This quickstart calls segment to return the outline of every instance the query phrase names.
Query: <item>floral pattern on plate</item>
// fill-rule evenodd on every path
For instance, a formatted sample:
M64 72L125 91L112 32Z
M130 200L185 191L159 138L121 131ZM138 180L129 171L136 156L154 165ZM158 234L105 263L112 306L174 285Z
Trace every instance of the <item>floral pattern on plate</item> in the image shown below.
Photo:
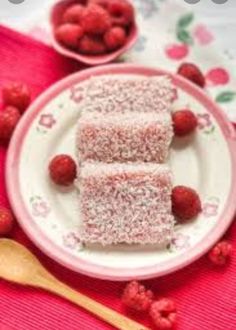
M213 133L215 131L215 127L212 121L212 119L209 113L202 113L204 114L199 114L197 115L198 121L198 127L203 133L208 135Z
M38 132L45 134L49 131L55 126L57 122L53 114L49 113L43 113L45 114L41 114L38 121L38 124L36 128Z
M183 251L189 249L191 245L190 242L190 236L182 233L180 232L176 232L173 237L170 244L168 245L167 249L171 252Z
M207 201L203 204L202 211L203 215L208 218L210 217L214 217L218 215L219 208L220 204L220 199L216 197L211 197L207 199Z
M76 104L80 103L83 99L83 87L82 87L79 85L75 85L71 87L70 92L70 99L76 103Z
M51 211L51 209L47 202L41 197L39 196L34 196L30 198L30 202L33 216L38 218L42 218L46 219L50 213Z
M73 250L77 250L81 249L82 245L81 246L81 241L79 236L77 232L72 231L68 233L64 235L63 235L62 239L63 243L63 246L68 249Z

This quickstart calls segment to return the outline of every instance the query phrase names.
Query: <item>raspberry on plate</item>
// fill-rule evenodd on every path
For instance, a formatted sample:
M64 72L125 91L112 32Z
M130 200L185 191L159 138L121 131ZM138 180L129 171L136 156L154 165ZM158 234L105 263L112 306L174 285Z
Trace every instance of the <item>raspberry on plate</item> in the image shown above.
M183 63L179 68L177 73L182 76L189 80L200 87L204 88L206 83L205 80L205 78L203 74L200 70L195 64L191 63Z
M104 43L103 40L102 40L98 38L86 35L80 40L80 41L78 45L78 51L82 53L92 55L103 54L106 52L106 48Z
M54 157L51 161L49 165L49 172L51 179L54 183L58 185L67 186L71 185L74 181L76 177L76 165L75 161L68 155L62 154Z
M80 23L82 19L85 8L85 7L79 4L75 4L73 5L68 7L65 11L62 17L62 22L65 23L69 23L80 24Z
M112 21L114 25L128 26L134 22L135 15L134 8L131 3L125 0L110 0L108 8L108 10L112 18Z
M209 258L213 264L221 266L221 265L225 265L229 259L232 253L232 244L227 241L221 241L216 244L209 253Z
M161 299L153 302L150 308L150 309L149 313L154 324L157 328L159 330L169 330L173 329L176 324L177 318L177 311L176 306L174 301L168 298L163 298Z
M22 112L29 106L31 99L31 94L29 89L27 85L23 83L17 82L13 82L4 86L2 92L3 101L6 105L10 105L15 107L19 109L20 112Z
M147 311L149 308L152 302L153 298L153 294L151 290L146 290L145 286L141 285L138 281L133 281L128 284L127 285L123 293L122 297L122 301L124 305L137 311Z
M107 11L100 6L91 4L85 9L81 23L82 26L85 32L94 35L101 35L105 33L111 26L111 20L110 16Z
M9 106L5 108L3 112L0 113L0 143L5 145L6 144L9 142L12 135L19 120L21 116L21 115L18 109L12 106Z
M175 112L172 116L174 129L175 135L180 137L185 136L193 132L194 132L197 127L198 123L197 119L194 113L191 111L187 109L183 109L185 110L180 110Z
M202 210L201 203L200 199L196 191L188 187L182 186L177 186L173 188L172 193L172 211L179 221L182 222L189 220L197 216L201 211Z
M125 44L126 40L126 34L125 30L121 27L116 26L118 27L113 27L105 33L104 38L105 43L108 50L113 50L117 49L121 47Z
M4 236L9 234L13 227L15 220L14 222L14 217L11 211L8 209L4 207L0 207L0 236Z
M83 30L79 25L68 23L58 26L55 31L55 36L58 41L68 47L76 49L79 41L83 35Z

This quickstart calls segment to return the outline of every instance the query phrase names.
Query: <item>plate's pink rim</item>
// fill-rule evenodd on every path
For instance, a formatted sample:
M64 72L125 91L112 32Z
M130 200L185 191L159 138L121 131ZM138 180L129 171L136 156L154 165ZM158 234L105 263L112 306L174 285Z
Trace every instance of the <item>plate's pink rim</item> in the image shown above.
M24 230L36 245L40 249L50 257L64 266L74 271L90 276L103 279L123 281L135 278L142 279L146 279L165 275L175 271L186 266L205 254L216 241L220 239L231 223L235 214L236 208L235 200L236 192L236 171L232 170L236 167L236 135L234 129L218 106L206 96L204 92L181 77L169 73L163 70L150 68L129 64L117 64L115 65L109 65L88 69L70 76L57 83L40 96L31 106L29 110L24 115L15 132L10 144L8 154L6 166L6 179L8 195L12 206L20 224ZM219 223L212 231L211 235L205 238L194 247L184 253L174 260L167 261L150 267L140 267L133 269L126 268L118 269L110 267L105 267L90 263L85 261L78 256L74 256L64 250L52 242L35 223L25 207L20 187L19 167L22 147L27 132L32 122L44 106L53 98L72 85L88 78L94 75L100 75L103 74L137 74L149 76L166 74L172 77L173 82L179 87L197 99L216 119L227 141L231 157L232 171L231 186L224 211L222 212Z

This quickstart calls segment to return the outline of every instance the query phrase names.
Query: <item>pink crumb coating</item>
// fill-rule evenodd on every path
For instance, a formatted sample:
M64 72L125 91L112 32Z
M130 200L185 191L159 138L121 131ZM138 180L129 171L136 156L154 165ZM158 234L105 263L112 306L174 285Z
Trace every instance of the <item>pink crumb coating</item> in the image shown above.
M90 78L89 80L82 84L81 89L82 96L84 100L83 106L85 111L106 113L123 112L131 111L140 112L170 113L172 104L176 97L176 89L173 85L170 78L166 76L142 77L137 75L108 75L106 76L98 76Z
M98 243L104 245L108 245L121 243L134 244L157 244L161 246L169 243L173 235L174 225L174 218L171 213L171 203L172 175L168 166L153 163L125 164L114 163L110 164L100 163L90 163L86 162L82 164L80 175L77 183L79 194L79 204L81 224L80 235L83 242L88 243Z
M169 153L169 147L173 137L173 130L171 116L168 114L144 113L131 113L107 114L105 117L103 114L83 113L78 123L77 142L76 140L79 161L101 161L106 163L135 161L146 162L153 162L162 163L166 161Z

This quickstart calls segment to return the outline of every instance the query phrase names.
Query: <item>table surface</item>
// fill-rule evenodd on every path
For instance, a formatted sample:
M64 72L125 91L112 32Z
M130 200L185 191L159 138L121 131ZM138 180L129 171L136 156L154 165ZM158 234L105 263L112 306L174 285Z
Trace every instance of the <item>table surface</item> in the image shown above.
M231 37L236 35L236 21L235 17L236 9L236 0L229 0L224 4L218 5L214 4L212 0L202 0L198 3L193 5L186 4L184 0L175 0L185 5L198 14L200 20L206 23L215 33L220 47L229 51L236 60L236 38ZM49 6L57 0L42 0L38 1L26 0L22 3L17 5L9 2L9 0L0 0L0 22L15 27L19 29L35 19L35 16L43 15Z

